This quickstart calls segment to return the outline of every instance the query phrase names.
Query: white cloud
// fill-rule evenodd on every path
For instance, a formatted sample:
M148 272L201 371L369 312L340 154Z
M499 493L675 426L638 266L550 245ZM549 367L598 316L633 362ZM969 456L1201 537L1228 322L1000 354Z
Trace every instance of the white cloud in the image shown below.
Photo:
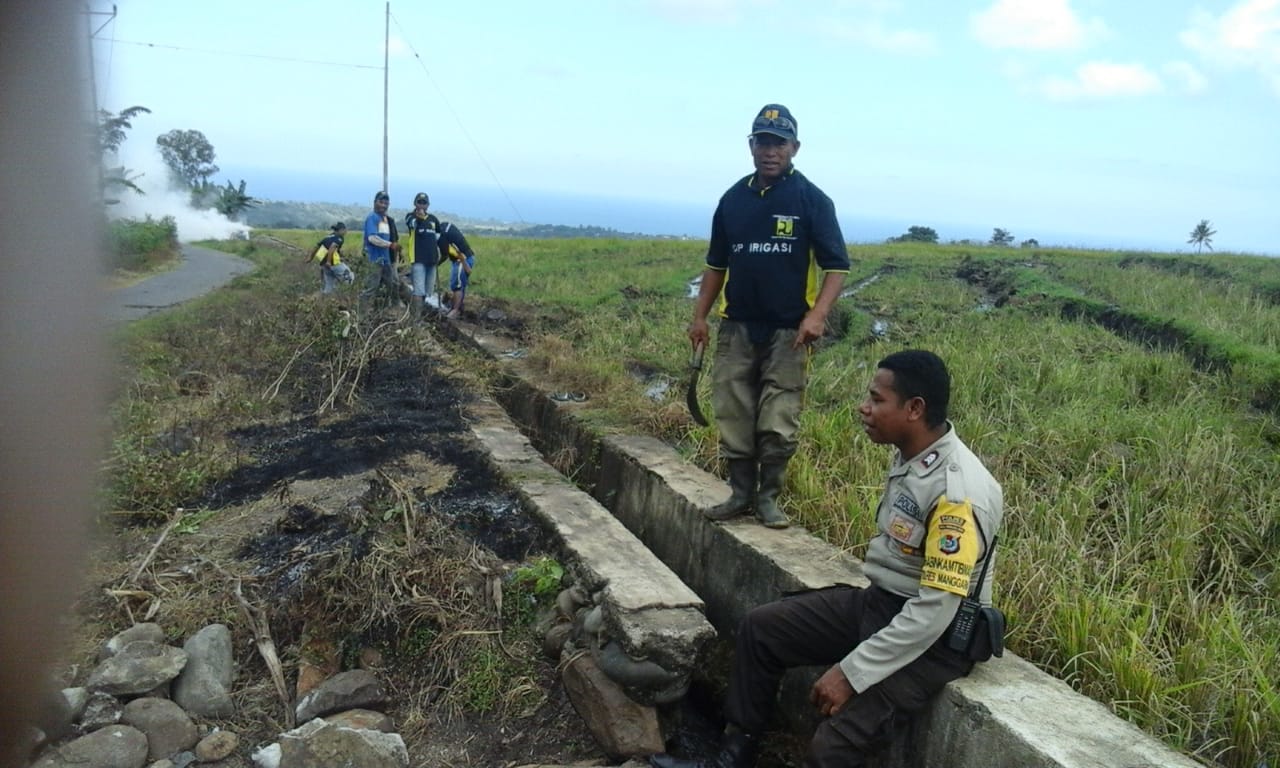
M1197 67L1185 61L1170 61L1163 66L1164 72L1172 79L1178 81L1187 93L1196 94L1203 92L1207 88L1208 79Z
M864 21L832 21L822 25L821 31L829 37L882 51L910 54L928 54L936 51L936 44L933 36L925 32L909 29L891 29L878 20L871 19Z
M1108 34L1107 25L1100 19L1081 20L1071 7L1070 0L997 0L991 6L971 16L970 29L975 38L988 47L1033 50L1063 50L1080 48L1092 41Z
M1103 61L1092 61L1081 65L1071 78L1055 77L1047 78L1040 83L1039 89L1042 94L1055 101L1069 101L1099 99L1141 95L1162 90L1163 84L1159 77L1142 64L1121 64Z
M1209 64L1221 67L1254 70L1280 95L1280 0L1241 0L1218 17L1199 9L1193 13L1190 27L1180 35L1182 42Z

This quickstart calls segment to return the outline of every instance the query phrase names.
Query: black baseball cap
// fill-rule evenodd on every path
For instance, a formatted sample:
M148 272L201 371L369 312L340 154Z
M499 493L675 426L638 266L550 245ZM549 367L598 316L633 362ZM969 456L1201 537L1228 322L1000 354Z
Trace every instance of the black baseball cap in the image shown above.
M424 192L418 192L415 196L413 201L415 205L420 204L429 204L429 196Z
M781 137L781 138L794 141L798 140L798 125L788 108L780 104L766 104L758 113L752 124L751 135L766 133Z
M378 191L374 197L374 202L377 202L381 200L389 201L389 195L384 191Z

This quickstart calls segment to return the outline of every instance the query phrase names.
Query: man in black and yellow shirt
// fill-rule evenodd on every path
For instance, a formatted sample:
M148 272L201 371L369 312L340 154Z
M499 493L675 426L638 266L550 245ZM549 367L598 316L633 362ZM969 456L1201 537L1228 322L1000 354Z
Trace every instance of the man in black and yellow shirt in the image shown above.
M441 223L435 215L428 212L429 196L424 192L418 192L414 199L414 209L405 216L405 225L408 235L409 248L402 253L402 259L409 264L413 288L412 309L415 316L420 316L424 309L427 295L434 294L436 285L437 253L439 248Z
M782 528L790 523L777 505L787 463L796 450L796 434L806 381L810 344L823 334L827 316L838 295L851 265L831 199L792 166L799 147L796 120L785 106L769 103L755 117L748 141L756 172L735 183L722 197L714 214L705 270L688 335L695 346L709 342L707 317L717 299L720 324L714 359L713 404L720 436L720 456L727 461L731 498L704 513L712 520L726 520L752 510L767 527Z

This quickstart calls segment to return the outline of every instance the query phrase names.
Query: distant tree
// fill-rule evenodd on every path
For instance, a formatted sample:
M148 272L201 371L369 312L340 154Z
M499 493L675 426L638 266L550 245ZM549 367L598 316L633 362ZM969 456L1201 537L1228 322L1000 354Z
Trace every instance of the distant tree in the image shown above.
M213 207L228 218L235 219L242 213L258 204L258 200L248 195L245 190L246 182L242 178L237 188L228 180L225 187L218 188L218 195Z
M96 135L96 143L99 148L99 169L100 195L105 205L114 205L120 202L120 193L127 191L141 195L145 194L135 181L143 175L121 165L113 165L112 161L127 137L127 131L132 128L131 120L138 115L151 112L146 107L134 106L123 110L117 114L106 110L100 110L98 114L98 122L95 127Z
M905 234L896 237L890 238L890 242L915 242L938 243L938 234L933 228L917 225L915 226L910 226Z
M1006 230L1001 228L994 228L992 237L989 242L990 245L1003 246L1009 246L1014 242L1014 238L1013 234Z
M127 136L127 130L132 129L131 120L139 114L152 112L147 108L140 106L134 106L123 110L116 115L104 109L99 111L98 134L99 143L104 154L117 152Z
M215 150L203 133L197 130L179 130L175 129L156 138L156 142L165 163L175 180L194 190L208 184L208 179L220 169L214 164Z
M1029 238L1021 242L1020 247L1025 248L1032 248L1039 247L1038 241L1034 238Z
M1206 247L1212 251L1212 237L1216 234L1216 230L1212 229L1209 220L1203 218L1190 233L1188 244L1194 244L1197 249L1197 254L1201 253L1202 248Z

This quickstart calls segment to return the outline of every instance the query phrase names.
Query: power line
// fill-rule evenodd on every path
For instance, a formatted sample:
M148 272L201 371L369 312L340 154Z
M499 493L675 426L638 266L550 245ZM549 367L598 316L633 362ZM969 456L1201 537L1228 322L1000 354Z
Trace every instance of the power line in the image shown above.
M522 224L526 223L517 207L476 143L470 135L458 114L414 47L408 39L407 32L395 16L391 14L396 23L398 30L402 33L405 43L437 92L466 139L487 171L504 198L515 214L518 222Z
M196 48L147 42L115 39L111 37L110 42L125 45L189 52L201 53L220 56L257 59L318 65L357 69L383 70L383 66L356 64L352 63L298 58L291 57Z

